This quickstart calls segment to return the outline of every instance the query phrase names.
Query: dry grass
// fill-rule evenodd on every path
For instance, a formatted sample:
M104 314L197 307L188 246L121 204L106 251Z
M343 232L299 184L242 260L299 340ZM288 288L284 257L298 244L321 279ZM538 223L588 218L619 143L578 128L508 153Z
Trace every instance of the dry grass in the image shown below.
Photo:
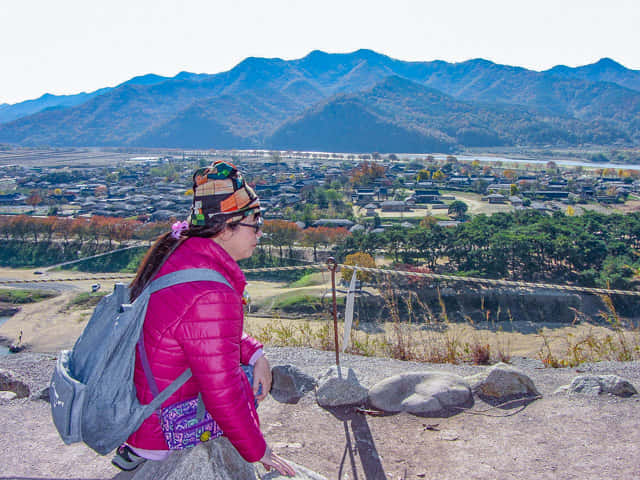
M579 322L558 328L542 328L536 333L508 332L493 324L491 329L480 329L469 319L465 324L449 322L443 303L439 314L435 315L414 295L399 298L390 288L384 293L386 306L391 314L392 321L366 329L376 333L366 333L356 324L351 331L348 353L431 363L464 363L487 364L498 362L509 362L513 356L537 357L548 367L574 366L587 361L615 360L622 361L640 359L640 331L638 327L624 328L610 300L602 298L609 310L601 314L607 322L606 326ZM304 346L334 351L333 320L327 315L323 318L314 320L274 318L247 316L246 330L267 345L288 346ZM338 322L338 336L342 350L344 322ZM406 313L401 320L399 302L404 302ZM416 305L426 316L416 318ZM509 315L510 324L514 323Z
M549 367L556 367L576 366L582 363L610 360L615 361L628 361L640 359L640 325L624 326L609 296L600 296L607 309L600 314L602 318L607 324L606 328L589 323L585 323L579 333L568 333L560 339L564 345L564 349L559 352L551 348L551 341L548 334L543 331L538 332L543 342L537 356ZM577 310L575 323L579 317Z

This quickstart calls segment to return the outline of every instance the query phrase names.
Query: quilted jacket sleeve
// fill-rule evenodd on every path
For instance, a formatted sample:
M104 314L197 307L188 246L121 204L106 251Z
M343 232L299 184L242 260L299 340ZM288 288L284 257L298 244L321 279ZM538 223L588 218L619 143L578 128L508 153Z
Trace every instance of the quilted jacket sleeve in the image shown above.
M266 443L260 430L251 387L240 366L242 345L250 340L242 341L243 310L240 298L230 290L208 291L195 300L176 327L175 335L183 350L193 374L193 379L198 383L206 409L220 426L227 437L246 461L253 462L257 461L263 456L266 449Z
M250 360L255 352L261 348L263 348L262 344L250 336L243 332L242 334L240 347L241 353L241 363L244 365L248 365Z

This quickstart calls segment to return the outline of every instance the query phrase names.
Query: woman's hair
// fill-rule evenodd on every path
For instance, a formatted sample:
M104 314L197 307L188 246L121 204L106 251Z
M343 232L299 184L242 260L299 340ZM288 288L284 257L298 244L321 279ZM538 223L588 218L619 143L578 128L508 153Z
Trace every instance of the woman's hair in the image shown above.
M142 292L165 261L182 242L188 238L195 237L213 238L223 232L226 228L235 229L238 222L226 223L224 218L220 218L220 221L210 226L197 226L189 225L188 228L180 232L179 238L175 238L172 232L168 232L158 237L154 244L148 250L139 267L136 276L130 285L130 301L133 302Z

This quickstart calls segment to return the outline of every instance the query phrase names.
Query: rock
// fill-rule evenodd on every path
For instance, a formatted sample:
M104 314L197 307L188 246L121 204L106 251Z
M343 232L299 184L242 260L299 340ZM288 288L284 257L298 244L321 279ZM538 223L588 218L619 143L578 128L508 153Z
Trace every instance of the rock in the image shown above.
M565 385L557 388L553 393L555 395L565 394L569 393L569 385Z
M499 363L476 375L465 378L470 384L473 392L481 396L488 397L492 399L499 400L509 398L519 398L539 396L540 394L531 379L521 371L513 367L503 363Z
M32 397L33 400L43 400L47 402L51 401L50 400L50 387L46 387L42 388L37 394Z
M638 393L634 386L628 381L616 375L582 375L574 378L566 391L571 394L581 394L592 395L609 394L618 396L627 397Z
M323 407L336 407L362 404L366 401L368 394L368 390L360 384L353 369L349 368L332 366L329 370L318 379L316 394L316 398L319 405Z
M10 401L16 398L17 398L17 394L15 392L11 391L0 391L0 400L5 401Z
M459 435L456 431L450 430L445 430L440 433L439 438L440 440L449 441L455 441L459 439Z
M262 480L287 478L301 480L326 480L325 478L303 467L290 463L296 471L296 477L283 477L275 471L267 472L260 463L252 464L245 461L239 454L226 437L220 437L189 449L172 451L167 459L161 462L146 461L138 470L132 478L136 480L199 480L205 478L211 480Z
M305 394L315 388L316 382L314 378L304 373L299 369L292 365L279 365L272 368L273 384L272 382L271 396L279 402L293 404L297 403Z
M255 468L258 474L258 478L261 480L294 479L295 480L327 480L326 477L304 467L287 460L287 461L294 469L297 474L293 477L286 477L281 475L276 471L272 470L268 473L261 463L255 464Z
M30 390L27 383L20 375L8 370L0 369L0 391L11 391L15 392L18 398L24 398L30 396Z
M469 404L472 400L472 393L470 387L464 379L457 375L439 372L412 372L392 376L380 382L369 390L369 401L373 407L386 412L406 412L415 414L437 416L445 414L453 407L459 407Z

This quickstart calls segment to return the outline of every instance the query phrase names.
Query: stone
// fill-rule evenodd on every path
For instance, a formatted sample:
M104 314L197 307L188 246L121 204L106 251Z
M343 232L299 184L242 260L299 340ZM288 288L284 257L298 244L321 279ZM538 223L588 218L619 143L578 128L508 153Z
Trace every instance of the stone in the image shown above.
M277 401L282 403L295 404L307 393L315 388L316 382L314 378L304 373L299 369L292 365L280 365L272 367L272 376L273 380L270 395Z
M34 395L33 400L43 400L47 402L51 401L50 400L50 387L48 386L43 388L39 391L37 395Z
M459 435L456 431L450 430L445 430L440 433L439 438L440 440L447 441L455 441L459 439Z
M132 479L137 480L199 480L205 478L211 480L266 480L287 478L297 480L326 480L326 478L312 471L288 461L297 473L294 477L285 477L273 470L267 472L259 462L255 464L246 462L235 449L226 437L219 437L189 449L172 451L167 459L161 462L148 461L139 467Z
M17 398L17 394L15 392L11 391L0 391L0 400L5 401L10 401L16 398Z
M560 395L569 393L569 385L565 385L557 388L553 393L555 395Z
M317 380L316 399L318 404L323 407L335 407L357 405L363 404L366 400L368 395L368 389L361 385L354 370L350 368L333 366Z
M469 385L463 378L457 375L447 373L426 371L405 373L390 377L380 382L371 388L369 392L369 402L376 409L389 413L404 412L426 416L438 416L446 414L454 407L461 407L469 404L472 400L472 393Z
M638 393L634 386L628 381L616 375L581 375L574 378L567 390L569 394L578 394L593 395L608 394L625 397L631 396Z
M518 369L501 362L493 366L478 374L465 378L471 386L472 391L480 396L488 397L497 400L512 398L517 398L536 397L540 395L532 380L528 376Z
M30 389L27 382L19 375L11 371L3 369L0 369L0 391L10 391L15 392L18 398L22 398L29 397L30 393Z

